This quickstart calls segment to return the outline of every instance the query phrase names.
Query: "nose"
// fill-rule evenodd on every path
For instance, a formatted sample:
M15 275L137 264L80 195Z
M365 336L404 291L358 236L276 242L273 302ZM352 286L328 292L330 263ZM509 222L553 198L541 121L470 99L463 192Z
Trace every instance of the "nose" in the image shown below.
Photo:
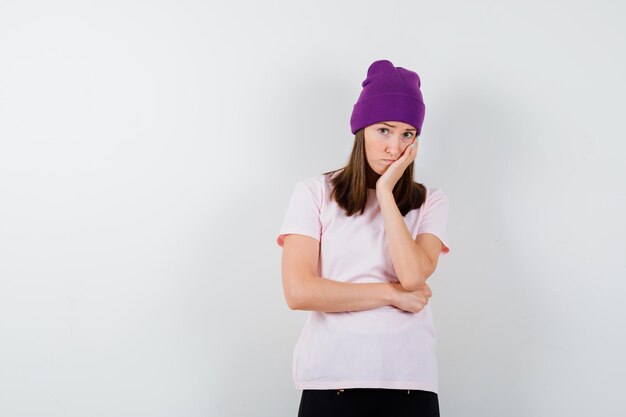
M402 148L402 144L400 136L396 135L394 135L389 138L389 140L387 144L387 152L395 158L399 157L403 149Z

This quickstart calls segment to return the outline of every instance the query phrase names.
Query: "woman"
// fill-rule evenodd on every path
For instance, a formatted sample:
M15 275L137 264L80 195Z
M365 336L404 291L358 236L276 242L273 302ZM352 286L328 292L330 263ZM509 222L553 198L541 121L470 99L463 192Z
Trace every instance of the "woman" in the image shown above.
M449 199L441 189L428 187L413 181L413 165L425 112L418 74L380 59L370 65L350 121L355 140L348 164L343 168L299 181L295 186L277 242L282 248L282 275L285 298L290 309L309 310L310 314L294 350L293 377L297 389L303 389L298 416L439 416L437 368L435 350L436 336L428 300L432 294L425 280L435 271L440 253L448 253L446 230Z

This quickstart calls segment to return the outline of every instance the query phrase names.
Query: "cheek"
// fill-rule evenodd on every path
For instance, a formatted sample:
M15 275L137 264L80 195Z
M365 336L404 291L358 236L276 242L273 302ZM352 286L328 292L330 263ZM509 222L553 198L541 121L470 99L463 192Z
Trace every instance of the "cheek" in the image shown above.
M369 143L365 148L368 158L376 158L382 153L384 153L384 147L379 143Z

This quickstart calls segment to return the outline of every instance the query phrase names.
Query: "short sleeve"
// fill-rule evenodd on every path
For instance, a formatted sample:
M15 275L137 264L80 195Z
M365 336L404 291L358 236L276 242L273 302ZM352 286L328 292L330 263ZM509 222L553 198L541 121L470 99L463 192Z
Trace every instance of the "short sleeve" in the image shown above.
M449 201L447 196L441 189L435 188L426 200L423 213L420 220L416 236L422 233L429 233L438 237L443 244L441 254L447 254L449 251L447 235L447 225L449 209Z
M284 239L287 234L299 234L312 237L320 241L321 239L321 223L320 219L321 207L321 189L317 189L311 182L301 181L295 184L284 219L277 238L277 242L279 246L283 247Z

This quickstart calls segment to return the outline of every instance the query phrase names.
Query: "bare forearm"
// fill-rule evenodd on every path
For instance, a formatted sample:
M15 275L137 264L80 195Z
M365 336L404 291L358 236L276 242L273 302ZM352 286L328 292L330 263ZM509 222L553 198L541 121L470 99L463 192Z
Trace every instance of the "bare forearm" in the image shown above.
M332 312L357 311L370 309L392 304L393 293L394 289L391 283L350 283L337 281L319 276L313 276L303 281L294 295L296 301L293 310L302 310Z
M392 193L387 191L377 190L377 197L381 208L381 212L384 222L385 234L393 266L397 276L404 288L408 291L412 291L422 287L426 281L430 267L430 263L425 253L413 239L396 204Z

